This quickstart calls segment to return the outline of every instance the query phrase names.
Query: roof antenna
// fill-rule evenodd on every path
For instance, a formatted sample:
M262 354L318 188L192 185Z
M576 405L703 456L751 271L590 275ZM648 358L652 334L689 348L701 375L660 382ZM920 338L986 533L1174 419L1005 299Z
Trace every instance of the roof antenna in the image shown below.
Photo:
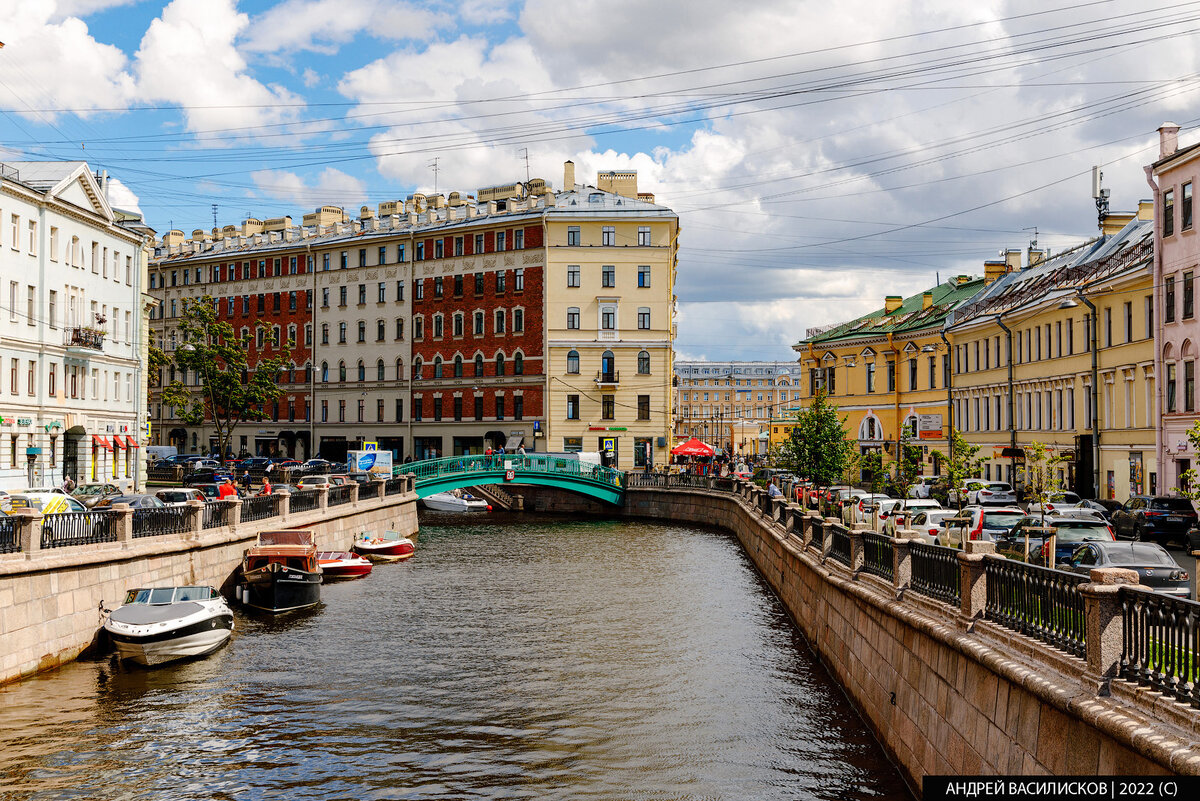
M213 226L214 230L218 227L218 203L213 203L211 207L212 208L213 222Z
M1103 173L1099 165L1092 167L1092 196L1094 199L1098 214L1098 226L1102 232L1104 221L1109 212L1109 202L1110 190L1102 187L1102 183Z
M518 151L523 157L525 162L526 172L526 183L530 182L530 174L529 159L528 148L522 148Z
M430 163L426 165L432 169L434 176L434 194L437 194L437 188L439 167L438 163L440 157L434 157Z

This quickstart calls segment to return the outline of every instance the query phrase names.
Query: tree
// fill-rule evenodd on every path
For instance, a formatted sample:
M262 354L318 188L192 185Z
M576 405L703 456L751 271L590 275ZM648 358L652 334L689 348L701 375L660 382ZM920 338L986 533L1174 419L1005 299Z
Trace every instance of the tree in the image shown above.
M923 466L923 449L918 445L910 445L913 436L912 425L904 425L902 429L897 459L893 467L893 482L900 498L907 498L910 490L922 472Z
M950 432L950 456L947 462L947 474L951 489L955 491L959 512L962 511L964 498L961 489L962 484L966 479L978 476L983 461L976 457L981 447L964 440L960 430L952 428Z
M1175 489L1178 494L1191 500L1200 500L1200 488L1197 483L1197 472L1194 468L1190 468L1179 475L1181 486ZM1186 433L1186 435L1194 450L1200 447L1200 421L1196 421Z
M868 483L868 487L872 494L881 494L886 475L882 462L882 453L877 450L870 450L860 456L858 461L860 470Z
M182 380L172 380L165 384L161 394L163 403L174 408L176 418L188 425L199 426L210 420L216 431L218 453L222 456L230 452L233 433L240 423L268 419L267 405L285 393L279 382L280 373L291 360L292 341L279 342L267 325L259 321L256 327L266 348L259 348L256 366L251 371L248 358L255 339L251 335L237 336L231 324L219 319L213 298L203 296L184 303L176 328L181 338L181 345L163 358L185 376L190 373L198 378L199 384L189 386Z
M829 403L823 390L815 395L808 406L794 412L794 422L788 439L781 445L782 464L799 476L812 481L819 492L821 488L834 484L855 461L854 444L848 439L845 426L846 418L839 416L837 407Z
M1060 479L1057 473L1058 466L1065 461L1061 455L1047 456L1048 449L1046 445L1035 441L1026 449L1025 481L1027 493L1039 504L1042 528L1045 528L1045 505L1062 492Z

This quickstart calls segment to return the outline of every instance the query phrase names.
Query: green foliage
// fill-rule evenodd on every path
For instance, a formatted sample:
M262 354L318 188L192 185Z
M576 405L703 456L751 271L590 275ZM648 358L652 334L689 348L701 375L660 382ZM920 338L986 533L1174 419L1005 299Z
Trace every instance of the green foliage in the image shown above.
M812 480L817 487L826 487L836 483L855 462L854 443L848 439L845 426L846 418L839 415L837 407L828 403L825 392L819 392L806 408L799 409L794 414L794 424L789 437L780 447L781 463L800 477Z
M893 483L900 498L907 498L910 490L922 473L923 467L923 450L921 446L910 444L914 437L914 432L911 425L907 425L902 428L898 458L893 467Z
M882 461L882 453L877 450L871 450L859 456L858 461L859 468L866 477L871 494L877 494L881 493L887 476Z
M219 320L213 299L203 296L185 303L176 327L181 336L181 345L170 354L161 354L166 363L201 379L201 386L187 385L178 379L168 384L162 390L162 403L175 408L175 417L188 425L198 426L208 421L215 427L219 454L228 452L234 431L241 422L268 419L267 405L285 393L279 382L279 374L290 361L293 342L272 343L266 355L260 350L256 370L249 370L248 356L253 338L249 335L238 337L230 323ZM267 330L266 342L272 342L268 327L260 321L257 328Z
M1045 526L1045 504L1062 491L1060 479L1057 474L1057 468L1066 461L1061 455L1052 457L1047 455L1048 448L1045 444L1034 441L1026 448L1025 481L1026 499L1040 504L1042 526Z
M1178 494L1193 500L1200 499L1200 489L1197 485L1197 472L1195 468L1189 468L1180 475L1180 481L1182 487L1175 490ZM1200 447L1200 421L1196 421L1186 434L1194 450Z
M983 460L976 457L982 446L972 444L964 439L959 429L952 428L950 432L950 457L947 461L947 475L952 490L958 490L966 479L979 475ZM957 492L959 511L961 512L964 499L963 492Z

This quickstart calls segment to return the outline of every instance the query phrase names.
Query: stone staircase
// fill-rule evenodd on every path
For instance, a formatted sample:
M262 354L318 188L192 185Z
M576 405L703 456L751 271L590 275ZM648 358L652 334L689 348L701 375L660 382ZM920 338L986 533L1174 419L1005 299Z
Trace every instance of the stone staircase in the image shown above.
M471 494L481 497L491 503L493 507L506 510L513 510L518 508L518 501L509 493L497 485L487 485L485 486L474 486L469 488Z

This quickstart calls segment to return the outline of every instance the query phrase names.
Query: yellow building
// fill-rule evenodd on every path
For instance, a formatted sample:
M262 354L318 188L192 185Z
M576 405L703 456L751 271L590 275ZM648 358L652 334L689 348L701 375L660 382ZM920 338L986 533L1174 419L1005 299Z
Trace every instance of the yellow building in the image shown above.
M880 451L885 465L895 461L906 427L925 450L926 474L939 475L947 449L949 418L948 400L949 358L941 332L947 315L982 290L986 280L960 275L912 297L888 296L882 309L825 330L810 330L807 337L795 346L808 377L800 385L803 406L820 390L825 390L829 399L847 419L848 435L857 442L859 454Z
M982 446L983 477L1022 483L1023 454L1032 442L1042 442L1064 461L1059 471L1063 484L1083 496L1125 499L1132 494L1157 491L1155 391L1151 263L1153 243L1152 209L1145 203L1137 214L1108 215L1102 236L1046 260L1035 250L1024 269L1015 269L988 286L979 296L954 311L947 320L947 334L953 345L953 395L955 425L969 442ZM1094 386L1100 415L1091 415Z
M795 362L749 361L710 362L706 361L680 361L675 364L675 441L683 441L690 437L698 437L721 451L745 457L766 456L771 443L770 426L772 420L800 402L799 386L804 370Z

